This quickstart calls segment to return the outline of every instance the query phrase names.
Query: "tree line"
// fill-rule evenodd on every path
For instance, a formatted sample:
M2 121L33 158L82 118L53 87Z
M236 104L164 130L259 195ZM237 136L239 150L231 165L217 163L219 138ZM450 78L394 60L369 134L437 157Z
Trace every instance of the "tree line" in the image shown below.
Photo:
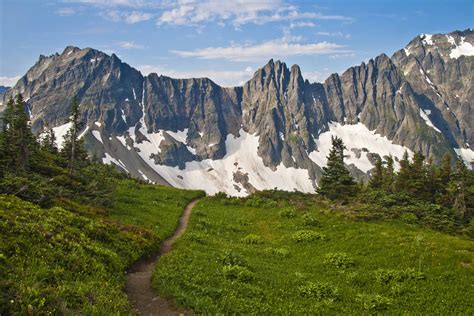
M400 168L396 171L394 160L392 156L387 157L384 163L379 156L372 170L370 180L365 184L356 182L345 165L344 161L346 148L341 138L333 137L331 150L327 158L327 164L324 168L317 192L330 199L348 204L362 202L384 207L387 211L394 210L408 210L420 217L431 216L449 218L454 226L474 226L472 219L474 212L474 171L468 169L462 158L458 157L453 161L451 156L447 154L443 157L439 166L419 152L415 152L411 160L407 151L398 163Z
M67 132L62 143L62 147L58 149L56 137L52 128L47 128L37 137L31 132L30 119L23 97L20 93L15 99L11 97L8 101L2 120L2 129L0 133L0 193L16 195L26 200L45 206L56 204L76 202L93 204L100 207L111 203L110 196L113 184L109 179L120 176L112 167L97 163L88 154L83 141L79 136L80 126L79 106L76 98L72 98L69 122L71 127Z

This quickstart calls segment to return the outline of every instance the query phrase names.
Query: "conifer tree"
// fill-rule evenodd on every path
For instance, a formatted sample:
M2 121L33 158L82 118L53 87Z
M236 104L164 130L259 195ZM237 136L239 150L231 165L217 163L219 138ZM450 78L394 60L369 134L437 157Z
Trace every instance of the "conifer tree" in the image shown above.
M410 167L409 156L407 151L406 150L402 158L399 163L400 164L400 168L398 173L396 177L395 186L395 191L398 192L406 192L409 184L410 178Z
M438 197L437 202L447 207L451 206L451 199L450 195L448 191L451 180L451 175L452 171L451 164L451 157L449 154L445 154L442 159L441 165L439 169L438 190Z
M452 201L453 208L459 218L464 218L467 212L466 201L466 184L468 177L468 171L466 166L461 158L457 158L455 168L448 188Z
M338 199L343 201L347 201L347 198L353 196L356 191L356 185L351 175L344 165L344 149L346 149L341 138L333 137L332 140L332 147L328 156L327 166L323 168L323 174L319 183L318 193L330 199L334 200Z
M25 106L22 95L18 94L15 103L12 98L8 101L3 124L3 144L5 164L5 168L19 172L24 172L30 168L30 158L36 148L37 143L35 138L31 131L29 123L29 117L25 110Z
M369 181L369 186L371 189L378 190L383 188L383 182L385 170L384 169L381 158L379 157L375 163L375 167L372 172L371 178Z
M50 153L57 153L58 149L56 143L56 137L53 129L52 128L48 128L43 134L43 136L41 140L41 143L42 149Z
M395 179L394 162L393 158L390 154L387 159L387 164L385 168L384 167L383 180L383 188L385 191L390 193L393 192L393 188Z
M87 153L84 148L84 144L79 138L80 123L79 120L79 106L76 97L74 97L71 103L71 114L70 119L71 127L65 136L62 151L63 156L68 160L68 169L70 176L75 176L78 168L87 161Z
M427 179L425 161L425 156L420 152L415 152L413 158L413 162L409 166L409 180L407 186L408 191L412 196L417 198L426 199L426 195L427 185L428 184Z

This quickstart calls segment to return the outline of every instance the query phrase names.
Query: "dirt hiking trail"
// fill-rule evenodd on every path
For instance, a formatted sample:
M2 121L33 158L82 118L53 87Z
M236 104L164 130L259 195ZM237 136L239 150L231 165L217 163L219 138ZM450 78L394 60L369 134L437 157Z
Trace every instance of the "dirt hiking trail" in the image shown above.
M189 203L185 208L178 225L173 234L162 243L159 252L148 258L140 259L130 266L126 275L125 290L132 305L136 309L140 315L146 316L155 315L193 315L192 311L188 311L177 308L172 302L162 297L152 288L151 281L153 272L160 257L170 251L174 242L184 233L187 227L193 207L198 203L199 199Z

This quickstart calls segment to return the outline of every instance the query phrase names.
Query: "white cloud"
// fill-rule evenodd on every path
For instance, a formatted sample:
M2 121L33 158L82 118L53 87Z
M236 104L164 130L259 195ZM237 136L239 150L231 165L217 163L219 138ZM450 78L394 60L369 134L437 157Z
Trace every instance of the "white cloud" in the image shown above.
M340 53L348 52L344 46L337 44L324 41L324 42L304 44L295 43L285 40L272 40L253 45L249 44L239 45L233 45L226 47L211 47L189 51L172 50L171 52L182 57L193 57L201 59L221 59L235 61L253 61L266 60L272 58L284 58L290 56L315 55L323 54Z
M348 21L353 20L348 17L336 15L325 15L313 12L301 12L294 6L289 5L280 0L235 0L231 1L211 0L182 0L172 4L163 12L157 21L157 25L169 24L170 25L194 25L209 22L216 22L221 25L229 22L237 27L246 23L262 24L279 21L292 21L302 19L314 19L335 20Z
M315 27L316 25L315 23L311 22L293 22L295 23L290 23L289 27L290 29L299 28L306 28Z
M308 80L310 82L322 82L328 78L330 74L331 73L327 70L323 71L324 72L318 71L306 71L302 70L302 74L303 78Z
M153 14L142 12L134 11L130 13L125 15L125 22L129 24L132 24L144 21L150 20L153 16Z
M337 37L350 38L351 36L350 34L341 32L317 32L317 35L324 36L333 37Z
M21 76L8 77L4 76L0 76L0 85L1 85L9 87L13 87L21 77Z
M64 2L69 3L75 3L88 5L101 6L105 6L112 7L116 6L129 7L142 7L146 5L149 5L151 3L149 1L139 0L64 0Z
M108 11L104 11L99 14L106 19L110 20L114 22L119 22L123 21L127 23L128 24L133 24L149 20L153 18L153 14L139 11L125 12L114 10L110 10Z
M68 7L63 7L65 8L61 8L55 11L55 14L61 16L71 16L75 14L76 14L76 10L72 8Z
M182 71L173 69L166 66L148 65L141 65L137 67L143 74L156 73L159 75L163 75L168 76L174 78L200 78L204 77L209 78L218 84L225 87L229 87L243 85L247 81L253 76L253 69L250 67L245 68L244 70L228 71L212 70L208 70Z
M124 49L142 49L145 47L142 45L134 43L136 42L130 41L122 41L117 43L119 47L123 48Z

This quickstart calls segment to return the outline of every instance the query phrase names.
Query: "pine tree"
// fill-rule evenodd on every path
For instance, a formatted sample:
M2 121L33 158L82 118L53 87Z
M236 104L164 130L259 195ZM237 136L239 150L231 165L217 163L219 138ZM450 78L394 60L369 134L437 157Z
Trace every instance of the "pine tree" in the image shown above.
M62 155L67 159L68 163L68 169L70 176L75 176L78 168L86 162L88 156L83 143L79 138L80 123L79 120L79 106L76 97L74 97L71 103L71 114L70 118L71 128L64 137L63 147L61 151Z
M449 185L451 181L451 175L452 171L451 164L451 157L449 154L445 154L442 159L441 165L439 169L438 182L438 192L437 203L438 203L446 207L451 207L451 197L449 191Z
M461 158L457 158L455 168L449 184L448 189L452 202L452 206L458 218L464 218L467 212L466 201L466 189L470 190L466 186L469 174L466 166Z
M383 182L383 188L386 192L390 193L393 192L393 188L395 179L394 162L393 158L390 154L387 159L387 164L385 168L384 167Z
M368 185L372 189L378 190L383 188L383 183L385 170L384 169L381 158L379 157L375 163L375 167L372 172L371 178Z
M335 200L337 199L345 201L356 193L356 185L351 175L344 165L344 149L346 149L341 138L336 137L332 137L332 147L328 156L327 166L323 168L323 174L319 183L318 193L330 199Z
M427 183L428 185L427 176L427 172L425 164L425 156L420 152L416 152L413 157L413 162L409 166L409 180L407 184L407 191L414 197L425 200L427 199Z
M20 93L16 98L16 102L14 102L12 97L8 102L4 117L2 137L5 164L3 168L22 173L30 168L30 159L37 147L37 143L35 138L31 131L29 123L29 116L25 110L25 106L22 95Z
M43 134L43 136L41 140L41 145L42 149L50 153L57 153L58 149L56 145L56 137L54 132L52 128L48 128Z
M406 150L402 158L399 163L400 164L400 168L396 177L395 186L395 191L398 192L406 192L409 184L410 178L410 167L409 156L407 151Z

